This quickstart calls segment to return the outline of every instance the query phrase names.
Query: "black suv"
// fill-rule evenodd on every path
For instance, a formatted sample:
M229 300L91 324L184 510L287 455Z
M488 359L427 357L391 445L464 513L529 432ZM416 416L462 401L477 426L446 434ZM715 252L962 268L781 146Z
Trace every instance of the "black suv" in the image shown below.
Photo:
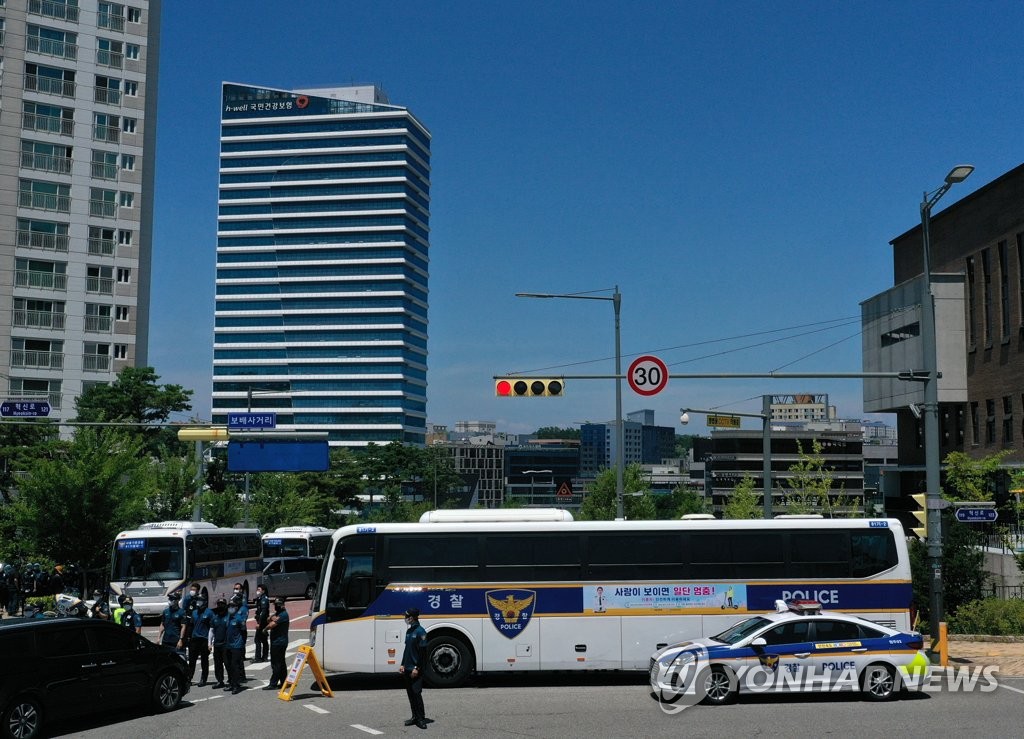
M0 654L11 669L0 670L0 738L30 739L39 735L43 720L52 721L130 706L149 705L161 713L176 708L189 687L185 660L169 648L156 645L126 628L107 621L79 618L53 619L7 619L0 624Z

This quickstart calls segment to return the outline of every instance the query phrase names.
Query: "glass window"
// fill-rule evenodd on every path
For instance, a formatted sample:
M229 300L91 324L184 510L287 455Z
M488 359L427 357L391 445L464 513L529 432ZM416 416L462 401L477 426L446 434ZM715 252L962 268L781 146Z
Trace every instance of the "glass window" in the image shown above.
M62 628L60 629L51 629L47 636L38 640L41 656L46 657L62 657L89 654L89 645L85 629L79 628Z
M848 533L840 531L817 532L797 530L790 532L790 566L788 572L789 577L849 577L850 546Z
M90 630L95 648L97 652L114 652L133 651L136 647L138 642L135 634L126 629L95 628Z
M810 621L793 621L770 629L761 635L769 646L774 645L798 644L809 641L809 633Z
M815 621L815 640L828 642L850 640L855 640L860 638L860 628L858 624L850 622L825 620Z
M857 578L867 577L883 572L897 565L897 556L895 544L892 532L887 529L867 529L851 532L851 576Z

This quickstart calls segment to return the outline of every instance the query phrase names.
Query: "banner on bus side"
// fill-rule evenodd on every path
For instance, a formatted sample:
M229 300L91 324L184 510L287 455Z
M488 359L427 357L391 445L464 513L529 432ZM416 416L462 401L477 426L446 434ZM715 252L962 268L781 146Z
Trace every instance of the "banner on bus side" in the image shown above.
M293 693L301 677L302 671L308 663L314 676L317 685L324 696L333 698L333 693L323 672L318 662L313 648L307 645L299 647L292 664L278 694L278 698L290 702Z

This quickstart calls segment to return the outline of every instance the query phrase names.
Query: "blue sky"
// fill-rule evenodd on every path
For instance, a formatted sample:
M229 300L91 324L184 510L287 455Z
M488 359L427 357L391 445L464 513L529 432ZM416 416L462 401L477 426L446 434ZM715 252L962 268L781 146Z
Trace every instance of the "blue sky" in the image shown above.
M496 399L492 375L550 367L550 374L612 374L615 365L611 303L515 298L515 292L573 293L620 286L623 366L644 352L660 356L673 372L860 372L859 303L893 285L890 239L916 225L923 190L937 188L954 163L975 164L974 176L945 195L946 206L1022 163L1019 41L1024 30L1024 5L1018 2L672 2L353 2L305 0L288 13L280 2L173 2L163 3L150 361L162 379L194 389L194 413L210 418L220 82L231 81L289 89L375 83L418 117L433 134L428 415L433 424L485 419L512 433L614 418L613 380L569 380L563 399ZM663 392L646 400L624 387L623 411L654 408L657 424L677 426L680 406L757 412L764 393L827 392L843 417L864 417L860 382L841 380L672 380Z

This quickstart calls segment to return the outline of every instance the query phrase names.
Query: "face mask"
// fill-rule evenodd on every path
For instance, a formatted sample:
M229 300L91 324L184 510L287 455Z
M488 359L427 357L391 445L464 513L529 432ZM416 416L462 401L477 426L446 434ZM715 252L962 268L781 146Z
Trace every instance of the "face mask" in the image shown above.
M195 590L191 590L190 593L193 597L197 595L199 591Z

